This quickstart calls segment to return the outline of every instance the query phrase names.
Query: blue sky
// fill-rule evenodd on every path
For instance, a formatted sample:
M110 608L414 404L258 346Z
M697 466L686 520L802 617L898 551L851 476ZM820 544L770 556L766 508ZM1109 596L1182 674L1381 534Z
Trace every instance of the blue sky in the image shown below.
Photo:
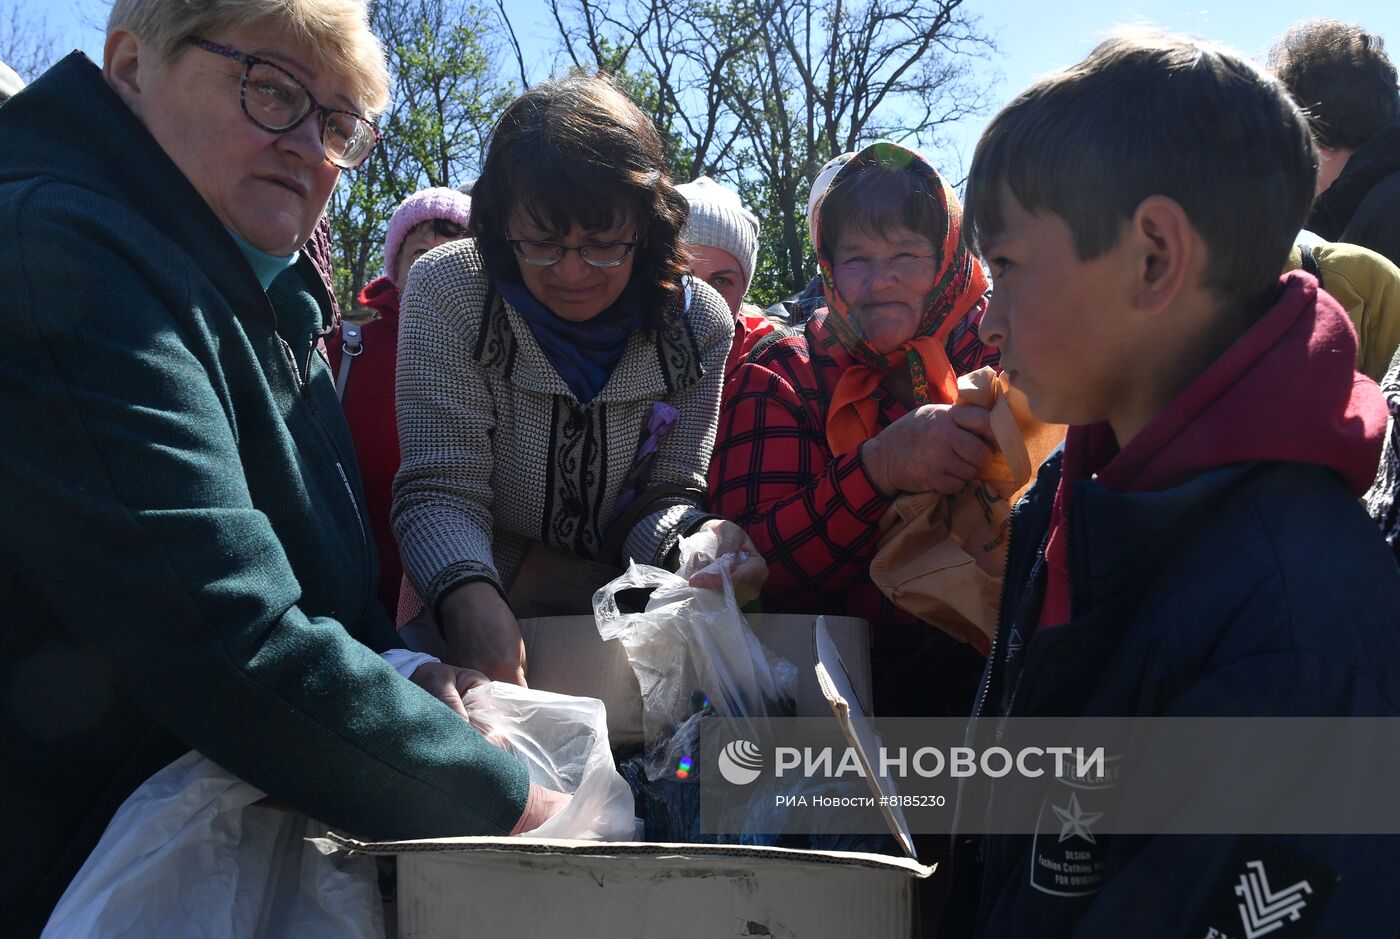
M999 53L981 66L985 81L993 84L992 102L998 107L1039 74L1073 63L1084 56L1107 30L1122 23L1143 23L1191 33L1228 44L1261 58L1275 39L1294 22L1321 14L1360 24L1387 39L1392 57L1400 60L1400 3L1395 0L1334 0L1324 5L1312 0L1274 0L1268 3L1166 0L1144 3L1098 0L1070 3L970 0L966 8L981 18L983 29L997 40ZM62 49L81 48L96 60L101 55L102 25L110 2L104 0L7 0L33 19L43 18ZM549 50L553 27L543 0L513 0L507 3L532 69L538 74L552 66ZM955 161L969 154L989 115L966 121L952 133L954 152L944 157Z

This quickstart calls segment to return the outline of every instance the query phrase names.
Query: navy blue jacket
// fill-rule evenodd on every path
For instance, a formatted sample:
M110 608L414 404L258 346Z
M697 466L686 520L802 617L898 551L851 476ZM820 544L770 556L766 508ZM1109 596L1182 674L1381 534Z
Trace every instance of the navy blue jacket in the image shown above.
M1001 620L979 694L977 716L1289 716L1396 715L1400 685L1400 571L1365 514L1337 475L1323 466L1285 462L1238 463L1203 472L1182 485L1160 492L1117 493L1089 478L1075 483L1068 529L1071 621L1062 626L1034 631L1044 589L1043 548L1064 454L1058 453L1045 464L1036 485L1014 511L1006 584ZM1057 839L955 836L953 902L940 937L1242 937L1246 934L1232 898L1249 859L1306 872L1326 884L1277 936L1395 937L1400 931L1400 910L1392 891L1400 868L1400 838L1367 836L1239 837L1103 836L1092 849L1104 872L1102 883L1075 897L1045 893L1041 852L1063 852ZM986 809L959 805L959 817Z

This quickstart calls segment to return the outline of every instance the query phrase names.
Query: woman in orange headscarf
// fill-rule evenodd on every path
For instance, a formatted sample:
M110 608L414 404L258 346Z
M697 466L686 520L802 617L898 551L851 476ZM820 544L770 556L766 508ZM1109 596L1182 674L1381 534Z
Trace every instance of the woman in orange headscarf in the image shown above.
M816 208L813 227L827 303L799 329L759 342L734 372L726 390L710 477L712 510L743 525L769 564L766 610L857 615L873 623L875 712L889 716L949 716L969 714L982 662L981 654L891 605L868 577L882 517L898 494L909 492L957 493L991 458L986 410L957 404L957 376L996 362L997 355L976 337L988 287L984 272L961 242L961 208L955 195L924 157L895 143L879 142L864 149L840 171Z

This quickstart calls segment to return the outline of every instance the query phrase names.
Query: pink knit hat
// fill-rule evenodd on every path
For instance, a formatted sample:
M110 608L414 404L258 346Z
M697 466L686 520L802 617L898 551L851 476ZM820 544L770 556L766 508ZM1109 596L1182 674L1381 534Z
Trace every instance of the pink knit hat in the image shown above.
M398 255L409 232L420 223L436 219L449 220L465 228L469 222L472 198L458 190L444 187L432 187L417 192L406 198L398 207L391 218L387 229L384 253L385 275L392 279Z

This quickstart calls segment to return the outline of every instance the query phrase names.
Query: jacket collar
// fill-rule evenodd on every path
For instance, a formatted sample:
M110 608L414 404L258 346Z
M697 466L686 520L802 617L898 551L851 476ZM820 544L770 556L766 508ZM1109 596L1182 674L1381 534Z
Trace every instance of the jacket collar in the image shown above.
M1198 527L1203 507L1216 505L1244 477L1261 466L1256 462L1244 462L1207 470L1179 485L1163 491L1122 493L1110 490L1095 480L1081 480L1076 484L1070 520L1071 532L1069 540L1072 610L1095 610L1109 600L1127 580L1136 576L1136 571L1160 569L1161 559L1171 554L1185 533Z
M1308 220L1307 228L1328 241L1338 241L1357 208L1374 186L1389 175L1400 172L1400 119L1396 119L1382 127L1353 154L1339 176L1317 199Z
M1068 544L1073 618L1065 625L1035 630L1016 654L1016 667L1008 674L1008 651L1024 640L1024 632L1013 642L1012 627L1032 628L1035 622L1016 622L1020 607L1033 587L1030 575L1045 538L1062 469L1063 451L1057 451L1041 466L1036 484L1013 510L1013 534L1006 572L1007 584L994 652L978 693L978 716L993 716L989 708L1004 717L1009 707L1020 715L1079 714L1091 688L1082 676L1101 673L1123 635L1122 625L1136 603L1136 595L1167 562L1185 537L1239 485L1240 480L1269 464L1257 462L1236 463L1203 472L1179 486L1156 492L1118 493L1089 478L1076 483ZM1026 670L1031 658L1056 662L1056 668ZM1028 687L1014 688L1021 675L1028 675Z

